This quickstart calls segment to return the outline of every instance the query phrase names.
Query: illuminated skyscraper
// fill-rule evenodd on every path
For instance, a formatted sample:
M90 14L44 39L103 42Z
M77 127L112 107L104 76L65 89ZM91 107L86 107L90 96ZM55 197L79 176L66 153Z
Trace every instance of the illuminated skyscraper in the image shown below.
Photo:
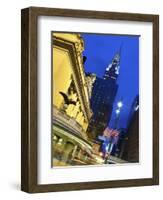
M93 115L90 122L88 129L89 135L94 139L100 134L103 132L109 122L110 121L113 108L113 104L117 93L118 87L118 83L117 85L116 81L118 77L120 66L120 52L116 53L111 62L106 69L103 78L97 77L94 83L92 91L91 104L91 108L93 112Z
M109 80L111 79L116 80L118 78L120 66L120 51L116 53L112 61L108 66L105 71L105 73L103 77L105 79Z

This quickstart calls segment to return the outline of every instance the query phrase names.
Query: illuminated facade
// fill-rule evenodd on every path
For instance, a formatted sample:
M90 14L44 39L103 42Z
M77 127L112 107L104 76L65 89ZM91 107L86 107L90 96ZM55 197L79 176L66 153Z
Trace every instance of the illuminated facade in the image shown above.
M83 66L83 59L82 52L84 49L84 43L80 35L81 34L53 33L52 39L53 45L52 49L53 55L53 84L52 88L53 100L53 165L61 165L70 162L72 162L68 164L82 164L89 163L93 162L92 153L92 144L88 141L87 130L90 119L92 115L92 112L90 108L90 102L92 86L88 77L86 77Z

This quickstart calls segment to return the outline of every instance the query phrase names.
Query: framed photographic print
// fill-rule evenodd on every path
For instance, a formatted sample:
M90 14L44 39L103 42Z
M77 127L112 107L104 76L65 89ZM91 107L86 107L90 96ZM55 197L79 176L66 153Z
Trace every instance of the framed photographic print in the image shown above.
M159 19L159 15L110 12L31 7L22 10L21 15L22 67L21 78L22 109L21 136L21 190L31 193L74 190L137 186L158 185L159 181Z

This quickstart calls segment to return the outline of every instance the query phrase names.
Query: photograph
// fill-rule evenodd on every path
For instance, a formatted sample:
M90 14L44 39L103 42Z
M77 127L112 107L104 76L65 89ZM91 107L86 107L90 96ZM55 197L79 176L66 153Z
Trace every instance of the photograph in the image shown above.
M140 35L123 35L105 34L83 33L74 33L52 32L52 111L52 167L65 166L98 165L110 164L139 163L139 39Z

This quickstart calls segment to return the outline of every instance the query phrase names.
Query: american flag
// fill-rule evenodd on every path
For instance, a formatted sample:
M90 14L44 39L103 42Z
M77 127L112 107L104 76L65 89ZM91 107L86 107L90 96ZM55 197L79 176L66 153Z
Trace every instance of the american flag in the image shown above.
M104 136L107 137L111 137L112 135L112 133L113 129L111 129L108 127L106 127L103 133Z
M119 135L119 131L115 129L111 129L108 127L106 127L103 133L103 137L104 136L108 138L112 137L117 138Z

